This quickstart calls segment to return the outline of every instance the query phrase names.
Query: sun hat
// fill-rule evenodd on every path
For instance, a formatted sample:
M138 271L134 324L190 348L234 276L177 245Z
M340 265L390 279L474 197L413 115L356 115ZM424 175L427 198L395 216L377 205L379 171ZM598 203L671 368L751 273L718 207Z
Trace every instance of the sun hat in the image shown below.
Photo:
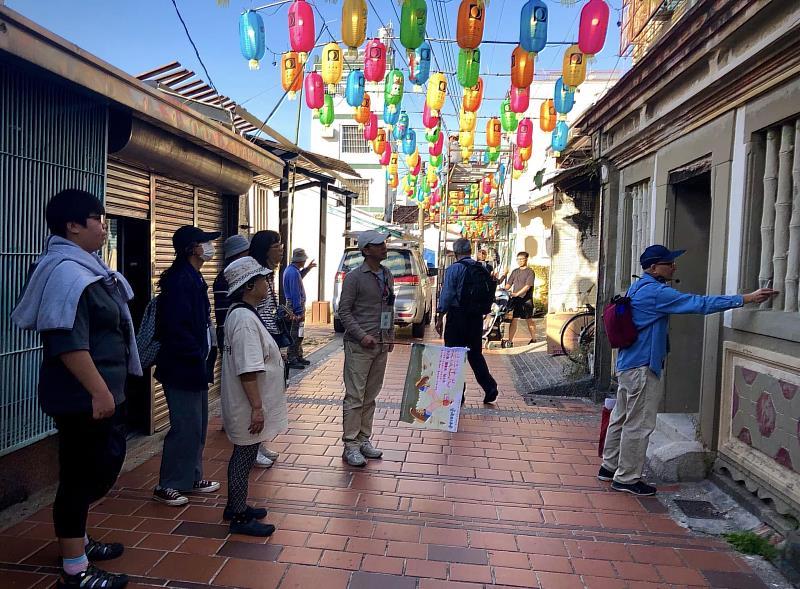
M225 259L228 259L232 257L248 250L250 246L248 239L242 235L236 234L226 239L223 245L223 254Z
M272 273L270 269L262 266L253 258L248 255L233 262L225 268L224 273L225 278L229 286L227 295L231 295L253 278L260 275L266 276Z
M292 253L291 263L304 263L308 258L307 254L303 248L295 248Z

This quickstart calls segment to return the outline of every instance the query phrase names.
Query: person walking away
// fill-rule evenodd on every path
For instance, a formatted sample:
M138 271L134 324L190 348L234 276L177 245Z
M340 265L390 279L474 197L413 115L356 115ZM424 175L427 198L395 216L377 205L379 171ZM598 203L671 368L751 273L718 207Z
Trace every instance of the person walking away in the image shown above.
M303 279L316 265L314 261L305 266L308 257L304 249L296 247L293 251L291 263L284 272L283 283L286 301L293 315L291 322L290 335L293 340L287 351L287 357L289 368L303 369L311 363L304 358L302 344L304 333L304 328L306 301L306 295L303 283Z
M442 334L443 316L446 315L447 320L444 329L444 342L446 347L469 347L467 358L479 385L484 391L484 404L495 403L498 396L498 386L490 372L482 352L483 322L483 314L471 306L470 277L474 275L473 265L482 268L485 274L484 280L494 282L490 274L481 263L470 258L471 246L469 240L461 238L454 242L452 249L457 261L446 270L437 308L435 326L437 333Z
M156 359L155 378L162 383L169 410L170 428L164 440L159 481L153 492L154 499L171 506L180 506L188 503L187 493L213 493L220 488L219 482L204 479L202 459L208 424L208 386L213 380L213 368L216 352L211 346L210 303L208 297L208 286L200 272L204 263L212 259L214 254L213 240L220 236L220 232L206 232L196 226L184 225L174 233L172 240L176 256L172 264L160 277L156 317L156 339L161 343Z
M386 240L389 235L373 231L363 231L358 238L358 247L364 257L364 262L344 277L338 310L340 318L345 328L344 341L344 373L345 395L343 402L343 427L344 459L349 465L358 467L366 465L366 459L380 459L383 452L375 447L370 440L377 397L382 387L388 355L393 350L394 330L394 305L395 297L392 274L381 262L387 258Z
M264 537L272 535L276 527L257 521L266 517L268 510L247 505L248 478L263 441L287 430L288 422L282 357L274 339L268 333L255 307L267 294L268 286L266 276L273 272L250 257L244 257L231 263L225 270L232 306L228 314L225 327L225 347L223 351L221 401L222 415L226 434L234 446L228 466L228 500L222 517L230 522L230 533Z
M231 303L228 294L229 287L223 269L216 277L212 286L214 298L214 307L216 323L217 346L221 355L224 345L224 325L229 307ZM249 250L250 244L246 237L236 234L227 238L223 245L223 250L224 266L226 267L236 260L249 255Z
M55 585L59 589L86 587L123 588L128 581L127 575L108 573L90 563L118 558L124 551L122 544L97 541L86 535L87 517L90 504L104 497L117 479L126 453L125 410L125 386L127 375L142 375L128 303L134 297L131 287L122 275L110 269L96 253L106 240L105 212L101 202L89 192L69 189L58 193L47 204L45 215L50 234L41 257L37 260L11 317L19 328L40 332L43 345L43 358L39 373L38 399L42 410L53 419L58 432L59 482L53 508L53 521L62 561L61 573Z
M657 489L641 480L649 439L655 427L657 414L662 395L660 380L668 348L668 321L671 314L711 314L742 306L748 303L762 303L779 292L771 289L762 289L743 295L719 296L706 296L682 293L668 285L676 271L676 260L686 250L670 250L662 245L651 245L640 255L640 262L645 274L628 289L626 296L630 297L632 319L638 331L637 339L631 346L619 350L616 363L619 384L616 403L611 415L604 446L603 461L598 473L598 479L612 482L612 489L640 496L655 495Z
M512 320L509 330L509 341L513 344L520 318L525 321L530 335L530 343L534 343L536 339L536 328L533 318L533 290L535 279L535 275L533 271L528 265L529 254L524 251L518 253L516 258L518 267L513 270L508 278L505 286L511 293Z
M488 261L488 252L484 249L478 250L477 258L477 262L486 269L491 276L494 272L494 267L491 262Z

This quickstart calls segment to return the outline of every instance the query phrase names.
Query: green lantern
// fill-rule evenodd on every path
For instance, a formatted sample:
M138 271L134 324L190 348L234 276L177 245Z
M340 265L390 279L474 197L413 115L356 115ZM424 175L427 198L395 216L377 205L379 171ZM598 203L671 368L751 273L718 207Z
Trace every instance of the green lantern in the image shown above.
M425 0L403 0L402 6L400 40L402 45L407 49L413 51L420 47L425 39L427 15L427 5Z
M499 150L495 150L491 149L488 152L488 158L489 162L496 162L499 158L500 153Z
M319 118L322 125L326 127L330 126L334 120L334 108L333 97L325 93L323 105L319 110Z
M402 101L404 85L404 78L402 72L398 69L392 69L387 75L385 79L384 92L384 102L389 112L395 112L398 106Z
M459 50L459 55L457 71L457 78L460 85L465 88L471 88L477 85L480 71L480 49L462 49Z
M427 141L432 144L435 144L438 140L440 133L440 126L438 125L432 129L426 129L426 133L425 136Z
M429 159L430 164L434 167L438 169L442 168L443 160L443 156L441 153L440 155L434 156L430 156Z
M516 131L518 124L516 113L511 110L510 101L508 97L501 102L500 112L501 124L504 132L509 133Z

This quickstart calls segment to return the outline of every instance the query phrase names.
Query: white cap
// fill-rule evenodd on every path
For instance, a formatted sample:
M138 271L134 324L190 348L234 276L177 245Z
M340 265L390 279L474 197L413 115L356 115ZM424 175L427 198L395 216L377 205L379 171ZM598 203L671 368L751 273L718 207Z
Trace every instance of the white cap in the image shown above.
M380 244L385 243L389 236L389 234L371 230L360 232L358 239L358 246L359 250L363 250L367 245Z
M260 275L266 276L272 273L271 269L261 266L253 257L247 256L234 261L225 268L224 273L225 278L228 283L228 294L229 296L244 285L253 278Z

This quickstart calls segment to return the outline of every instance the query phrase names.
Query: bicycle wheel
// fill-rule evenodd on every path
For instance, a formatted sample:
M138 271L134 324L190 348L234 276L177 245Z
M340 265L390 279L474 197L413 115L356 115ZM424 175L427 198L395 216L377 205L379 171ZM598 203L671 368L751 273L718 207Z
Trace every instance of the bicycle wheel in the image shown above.
M581 363L581 357L586 355L586 342L584 341L587 328L592 327L592 342L593 336L594 314L587 312L583 312L571 318L562 328L560 336L560 340L562 352L572 361L577 363Z

